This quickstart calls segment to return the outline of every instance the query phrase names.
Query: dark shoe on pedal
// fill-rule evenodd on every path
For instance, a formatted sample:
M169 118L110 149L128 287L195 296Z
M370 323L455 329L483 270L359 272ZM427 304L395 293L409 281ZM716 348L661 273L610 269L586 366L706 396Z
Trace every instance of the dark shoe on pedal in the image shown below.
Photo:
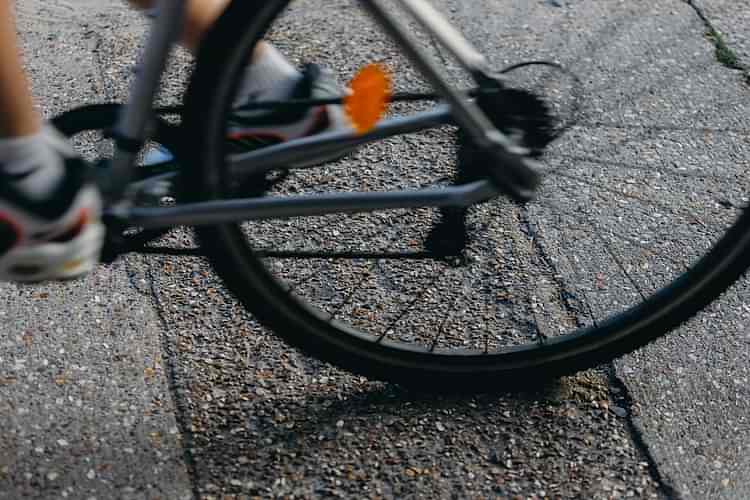
M348 131L352 129L341 105L326 105L303 108L292 108L273 110L260 110L251 108L254 103L251 97L247 104L237 104L229 119L228 138L231 153L238 153L254 150L292 140L332 131ZM331 73L314 64L307 64L303 69L301 77L288 98L289 100L328 99L342 96L342 90ZM344 156L351 151L346 151L333 157L319 158L306 158L294 166L302 166L331 161Z
M0 281L37 282L51 280L64 280L78 277L91 271L98 262L106 231L101 221L101 201L98 189L89 181L90 173L89 166L70 151L55 151L60 154L65 167L63 176L49 194L43 197L30 196L21 186L23 179L0 172ZM36 174L32 170L23 177ZM45 175L42 167L38 175Z

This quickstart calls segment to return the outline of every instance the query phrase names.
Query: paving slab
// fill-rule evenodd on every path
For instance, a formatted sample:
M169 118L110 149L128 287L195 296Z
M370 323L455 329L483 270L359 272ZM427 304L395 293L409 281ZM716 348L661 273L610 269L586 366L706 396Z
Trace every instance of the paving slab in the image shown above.
M725 42L736 54L739 59L740 64L747 66L750 62L750 9L747 5L740 2L723 0L692 0L692 5L702 13L710 25L723 37Z
M138 257L102 267L82 281L31 287L0 283L2 338L0 345L0 412L4 424L0 439L0 498L14 499L25 498L193 498L192 486L184 460L182 434L174 414L174 403L169 388L169 368L162 354L163 325L153 305L148 282L134 279L132 268L143 265ZM121 37L129 31L121 8L111 9L99 2L17 1L18 28L37 103L46 117L78 104L106 100L103 75L117 62L97 59L98 37Z
M0 494L9 497L169 497L232 498L261 497L500 498L745 497L747 422L747 283L739 284L710 310L673 335L611 366L571 377L538 392L464 398L426 397L348 374L293 351L255 321L223 287L204 260L191 257L128 257L79 283L29 289L2 285L9 330L3 345L2 413L13 425L0 439ZM688 262L719 235L747 200L747 98L740 74L717 64L702 21L686 2L553 1L441 1L437 4L498 67L526 59L556 59L582 76L585 93L582 121L552 150L547 167L570 175L543 189L544 200L523 212L504 205L491 231L501 231L519 263L534 264L540 247L565 275L565 291L583 299L573 319L558 302L547 327L592 323L613 307L627 305L675 274L674 262ZM19 5L24 48L40 105L47 115L77 102L123 98L144 24L119 4L24 0ZM336 68L342 82L366 62L385 61L396 71L398 89L424 88L424 83L352 1L295 2L284 24L270 35L295 62L314 60ZM352 189L419 186L452 172L455 153L451 130L370 146L348 160L305 176L295 187ZM342 242L366 234L370 245L390 241L404 222L420 226L420 214L363 219L337 229ZM178 101L191 60L181 52L166 83L165 101ZM357 274L341 277L319 263L301 265L284 262L288 272L315 272L327 282L356 283ZM407 320L414 332L433 323L447 291ZM258 225L257 241L270 242L307 228ZM162 243L174 247L192 246L191 233L177 229ZM322 285L309 291L319 300L341 300L341 291ZM414 30L427 51L444 58L431 39ZM532 228L540 245L512 246L529 240L520 227ZM453 81L465 82L456 65L445 59ZM653 270L630 280L624 269ZM611 243L603 246L590 225Z

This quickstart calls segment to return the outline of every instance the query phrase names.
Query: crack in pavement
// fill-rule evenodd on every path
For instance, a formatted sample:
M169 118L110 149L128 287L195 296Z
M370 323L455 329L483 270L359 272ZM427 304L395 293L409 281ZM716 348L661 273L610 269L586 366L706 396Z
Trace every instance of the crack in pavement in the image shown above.
M652 452L643 434L633 420L635 402L629 389L626 384L618 375L614 363L609 363L607 369L608 382L611 399L617 403L619 407L625 410L624 418L626 422L626 426L636 448L643 456L648 464L648 472L662 494L667 498L677 500L682 500L680 493L676 490L671 481L665 477L660 470Z
M636 450L644 458L648 465L647 471L662 495L667 498L677 500L682 500L681 496L668 479L662 474L654 457L642 433L635 424L632 418L634 402L630 392L623 380L618 377L614 362L609 362L605 371L610 398L621 408L625 410L624 419L626 423L626 427ZM582 328L586 325L579 316L580 312L568 299L572 296L576 296L575 292L561 280L555 280L561 292L561 302L570 316L575 321L577 328ZM535 252L555 270L555 274L559 273L556 266L545 250L535 229L528 218L524 217L522 221L529 233ZM585 301L592 319L596 323L590 304Z
M683 497L674 484L673 479L668 477L660 468L643 431L634 419L637 404L632 393L624 379L619 376L614 360L608 364L607 372L611 398L625 411L624 417L628 430L637 450L644 456L648 464L648 471L662 494L671 499L681 500ZM730 70L740 71L743 75L744 84L750 85L750 67L740 60L733 49L727 44L723 36L715 27L702 8L693 0L680 0L693 10L705 28L705 37L714 48L714 58L717 63Z
M728 45L721 34L715 27L702 8L696 4L694 0L681 0L691 7L704 25L706 29L706 36L715 48L715 57L718 62L729 69L738 70L744 73L745 83L750 85L750 67L743 63L732 48Z
M180 389L177 379L176 357L168 335L169 328L156 287L156 280L153 273L153 266L147 262L142 262L146 270L146 278L148 282L149 295L159 322L161 326L160 333L160 340L166 368L165 373L169 392L172 398L175 410L175 419L180 430L183 457L194 499L201 498L198 483L197 465L192 453L193 438L190 428L187 406L184 396L184 390Z

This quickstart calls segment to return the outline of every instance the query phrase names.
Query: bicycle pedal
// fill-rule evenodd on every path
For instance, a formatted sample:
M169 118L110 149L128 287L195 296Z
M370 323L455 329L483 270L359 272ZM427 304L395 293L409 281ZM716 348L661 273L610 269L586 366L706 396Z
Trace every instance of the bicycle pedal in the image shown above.
M147 167L172 162L175 160L175 156L167 149L160 145L157 145L144 154L141 165Z

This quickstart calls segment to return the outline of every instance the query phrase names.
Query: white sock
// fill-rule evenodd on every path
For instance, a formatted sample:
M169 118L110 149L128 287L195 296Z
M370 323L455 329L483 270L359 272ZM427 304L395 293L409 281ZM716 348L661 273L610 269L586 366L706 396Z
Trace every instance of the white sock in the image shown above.
M267 44L260 57L246 68L244 77L239 89L235 103L239 105L251 101L268 101L283 100L287 98L302 75L274 46Z
M65 157L74 154L69 144L53 127L47 125L39 132L29 136L6 138L0 138L0 172L11 177L10 180L21 193L35 200L41 200L48 196L57 186L61 181L65 172Z

